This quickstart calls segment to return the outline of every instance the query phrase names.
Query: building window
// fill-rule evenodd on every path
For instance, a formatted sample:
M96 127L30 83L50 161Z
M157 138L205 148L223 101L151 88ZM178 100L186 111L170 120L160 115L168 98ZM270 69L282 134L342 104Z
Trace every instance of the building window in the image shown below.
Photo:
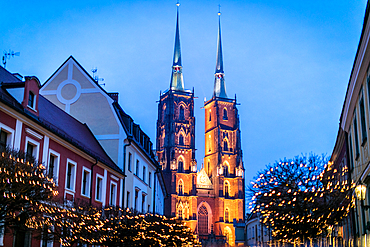
M26 154L31 157L33 156L34 150L35 148L33 147L35 146L30 143L27 143L27 145Z
M68 160L67 162L66 179L66 189L68 189L74 191L75 189L75 185L76 167L76 163Z
M354 110L355 119L354 117L354 123L353 121L354 128L355 142L356 154L355 159L357 160L360 154L358 138L357 126L357 122L356 113Z
M81 194L85 196L90 197L90 186L91 170L87 169L88 168L83 167L82 177Z
M129 191L127 191L127 208L130 208L130 196L131 196Z
M179 113L179 118L180 120L184 120L185 119L184 114L184 107L182 106L180 106Z
M58 184L59 163L59 159L60 155L57 153L51 150L49 150L49 158L47 170L47 174L48 178L53 179L56 184Z
M208 151L211 152L211 135L209 135L208 138Z
M36 108L34 107L35 105L34 106L35 101L35 97L34 93L30 91L29 93L28 106L32 108Z
M183 219L183 209L181 205L179 207L178 205L177 218L181 220Z
M110 191L110 205L115 206L116 206L117 196L117 184L113 182L111 182Z
M179 137L179 145L184 145L184 138L182 134L180 134Z
M139 160L136 160L136 176L139 176Z
M142 208L141 206L142 210L142 213L145 213L145 204L146 196L143 192L142 197Z
M183 180L181 179L179 180L178 189L178 195L182 196L183 194L183 188L184 184L183 186Z
M147 167L143 166L143 181L146 182L146 168Z
M150 188L151 186L151 180L152 174L153 173L149 172L148 184Z
M227 110L225 107L223 110L223 120L228 120Z
M349 153L349 165L350 171L353 167L353 154L352 139L351 134L349 134L348 137ZM349 130L349 133L351 133L351 130Z
M228 143L225 139L224 142L224 146L223 144L224 150L225 151L229 151L228 147Z
M227 207L225 210L225 222L228 223L229 223L229 210Z
M210 111L209 109L209 121L213 120L212 119L211 109Z
M224 175L225 177L229 176L229 168L228 164L225 163L224 166Z
M131 173L132 170L131 165L132 155L129 151L128 156L128 169Z
M98 201L102 202L102 193L103 181L103 177L99 175L97 175L96 182L96 195L95 199Z
M367 139L366 126L365 113L364 100L362 95L360 102L360 118L361 122L362 138L362 144L363 146L366 141Z
M178 172L180 173L184 172L184 167L182 159L181 158L178 162Z
M225 198L229 198L229 195L230 185L228 181L226 181L225 184L225 189L224 187L225 193Z
M0 151L1 149L5 150L6 147L8 142L8 133L6 132L2 129L0 131Z
M134 210L137 211L138 196L139 190L136 189L135 192L135 199L134 206Z
M26 144L25 146L26 158L29 157L35 157L33 158L38 159L39 153L39 143L28 137L26 137Z

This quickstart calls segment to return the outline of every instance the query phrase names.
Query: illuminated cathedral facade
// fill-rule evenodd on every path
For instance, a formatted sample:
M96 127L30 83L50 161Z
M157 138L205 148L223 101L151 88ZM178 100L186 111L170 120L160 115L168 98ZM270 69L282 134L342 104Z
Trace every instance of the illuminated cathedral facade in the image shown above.
M181 219L198 235L200 240L226 241L231 246L242 244L244 230L245 204L245 193L244 170L242 158L240 129L236 98L228 98L225 85L222 54L220 16L219 12L219 23L217 47L217 57L213 97L204 103L205 117L205 151L203 168L198 172L195 156L195 128L194 105L194 90L185 90L182 71L179 26L179 13L177 8L177 17L174 55L170 88L161 93L158 108L157 133L157 156L162 168L167 190L169 195L165 201L165 215Z

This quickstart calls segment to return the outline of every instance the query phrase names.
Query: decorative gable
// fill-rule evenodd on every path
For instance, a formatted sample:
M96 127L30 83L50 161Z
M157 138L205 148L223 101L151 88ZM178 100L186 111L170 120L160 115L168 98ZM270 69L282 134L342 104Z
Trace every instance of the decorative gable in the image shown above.
M209 178L204 168L202 168L200 172L197 173L197 188L202 188L207 189L213 186L212 183Z

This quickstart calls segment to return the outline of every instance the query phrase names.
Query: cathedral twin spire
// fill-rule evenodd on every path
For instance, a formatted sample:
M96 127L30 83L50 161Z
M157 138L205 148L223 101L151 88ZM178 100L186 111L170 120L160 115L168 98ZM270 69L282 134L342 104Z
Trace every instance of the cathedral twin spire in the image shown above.
M177 18L176 27L175 42L174 53L171 78L170 89L180 91L184 91L184 84L182 72L181 53L180 43L179 22L179 3L177 3ZM220 17L221 13L218 11L219 19L218 35L217 46L217 55L215 77L213 97L227 98L225 81L224 80L223 60L222 56L221 33L221 26Z
M179 3L177 3L177 16L176 31L175 40L174 55L172 68L172 72L170 88L171 89L173 90L184 91L184 84L182 72L181 55L180 41L179 24Z

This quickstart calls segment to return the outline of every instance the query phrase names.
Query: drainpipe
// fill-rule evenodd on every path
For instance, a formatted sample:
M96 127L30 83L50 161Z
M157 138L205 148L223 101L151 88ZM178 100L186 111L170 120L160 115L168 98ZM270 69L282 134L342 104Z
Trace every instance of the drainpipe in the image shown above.
M155 204L156 200L156 179L158 172L159 174L159 169L157 168L154 174L154 178L153 193L154 194L153 197L153 216L156 212L156 202Z
M98 160L99 159L95 159L95 165L94 163L91 167L91 172L90 187L90 207L92 204L92 199L93 183L93 169L96 164L97 166Z
M125 191L125 184L126 180L125 182L126 175L125 171L126 157L126 150L127 146L130 146L132 141L132 136L128 136L127 141L128 139L128 144L125 144L124 147L123 167L123 171L124 179L123 183L122 200L122 204L123 208L125 207L124 203Z

